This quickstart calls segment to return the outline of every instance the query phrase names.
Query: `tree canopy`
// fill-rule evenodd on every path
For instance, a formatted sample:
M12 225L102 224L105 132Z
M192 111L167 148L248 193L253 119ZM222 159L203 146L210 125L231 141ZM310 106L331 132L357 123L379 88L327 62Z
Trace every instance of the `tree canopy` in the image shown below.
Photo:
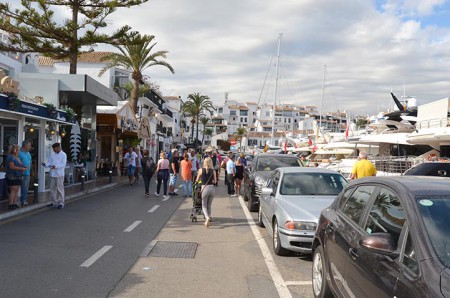
M134 84L133 93L131 99L135 113L137 110L137 101L139 97L139 84L143 82L143 76L142 72L147 68L159 65L167 68L174 74L174 68L167 62L163 60L167 57L168 50L152 52L157 42L154 42L154 36L136 34L126 38L126 43L123 45L116 46L120 53L112 53L104 57L103 60L109 63L104 67L100 73L101 76L107 69L118 66L132 71L132 77Z
M203 112L207 111L212 112L214 108L209 96L205 95L201 95L200 93L193 93L188 95L188 100L182 106L182 113L189 114L196 123L196 144L198 141L198 131L199 119Z
M0 51L27 53L25 52L36 52L57 60L66 59L70 61L70 74L76 73L78 55L84 51L89 51L88 47L101 43L115 45L124 44L124 36L136 34L129 26L124 26L110 34L98 32L107 26L106 18L117 10L117 8L129 7L141 4L149 0L30 0L21 0L22 8L14 8L8 3L0 3L0 24L0 28L10 34L10 43L0 43ZM65 7L71 11L71 19L67 19L62 22L56 20L54 13L55 7Z

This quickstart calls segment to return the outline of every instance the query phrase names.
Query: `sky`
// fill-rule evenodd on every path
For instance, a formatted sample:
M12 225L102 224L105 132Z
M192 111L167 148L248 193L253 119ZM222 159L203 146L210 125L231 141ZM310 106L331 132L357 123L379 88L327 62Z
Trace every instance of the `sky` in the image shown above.
M346 110L351 114L374 114L392 107L391 90L399 97L404 94L415 97L422 104L450 96L450 0L225 0L151 0L141 6L119 10L108 18L109 28L113 29L126 24L143 34L155 35L157 43L156 50L169 50L167 61L175 68L175 75L162 67L150 67L144 74L159 85L164 96L180 96L185 100L190 93L197 92L209 96L215 104L222 106L226 92L229 99L244 102L274 103L275 94L277 38L281 32L279 74L276 103L304 105L314 105L326 111ZM99 50L112 49L100 45Z

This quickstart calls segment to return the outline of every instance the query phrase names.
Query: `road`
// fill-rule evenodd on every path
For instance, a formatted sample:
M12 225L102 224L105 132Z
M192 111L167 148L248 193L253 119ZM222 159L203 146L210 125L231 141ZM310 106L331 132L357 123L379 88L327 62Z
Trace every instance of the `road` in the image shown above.
M2 290L1 297L93 297L128 296L124 294L117 295L117 291L123 287L130 288L127 278L134 267L138 267L142 254L182 204L188 203L181 196L171 197L167 199L143 196L143 185L130 186L126 184L68 203L63 210L51 209L42 210L0 225L0 286ZM226 210L230 212L231 223L237 222L242 223L228 231L246 238L244 243L250 243L243 248L255 258L249 261L246 269L250 272L257 270L262 279L252 282L258 287L251 287L249 296L257 297L256 293L266 293L266 297L274 297L277 293L270 274L264 263L264 258L252 234L244 212L238 200L229 200L233 206L226 206ZM311 258L293 254L286 257L278 257L273 254L271 240L264 228L257 228L269 248L276 267L293 297L312 297L310 281L311 277ZM218 188L218 193L223 197L223 201L228 203L223 186ZM202 297L201 293L186 293L185 297ZM243 277L251 281L253 277L243 271ZM241 252L235 250L236 257L238 260ZM252 213L251 217L256 220L256 213ZM152 180L152 192L156 186ZM172 278L177 280L177 271ZM172 287L178 287L175 282ZM183 236L189 238L188 234Z

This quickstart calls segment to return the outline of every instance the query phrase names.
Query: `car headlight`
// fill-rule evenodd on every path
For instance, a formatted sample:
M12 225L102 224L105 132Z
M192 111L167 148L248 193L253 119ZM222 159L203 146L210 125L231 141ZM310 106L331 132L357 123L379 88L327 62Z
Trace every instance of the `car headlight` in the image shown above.
M266 180L262 177L258 176L256 177L255 178L255 184L262 185L263 185Z
M284 228L290 230L295 230L312 231L316 231L317 227L317 225L315 222L311 222L293 221L286 221L284 225Z

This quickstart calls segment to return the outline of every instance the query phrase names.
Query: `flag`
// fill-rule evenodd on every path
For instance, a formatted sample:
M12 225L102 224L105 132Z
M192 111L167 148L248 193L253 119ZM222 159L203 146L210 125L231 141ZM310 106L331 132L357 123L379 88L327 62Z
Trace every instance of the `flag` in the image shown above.
M349 123L347 123L347 124L346 128L345 133L344 137L345 135L345 139L348 139L349 129Z
M312 141L310 137L308 137L308 146L312 146L313 145Z
M264 147L263 152L267 152L268 148L268 147L267 143Z

